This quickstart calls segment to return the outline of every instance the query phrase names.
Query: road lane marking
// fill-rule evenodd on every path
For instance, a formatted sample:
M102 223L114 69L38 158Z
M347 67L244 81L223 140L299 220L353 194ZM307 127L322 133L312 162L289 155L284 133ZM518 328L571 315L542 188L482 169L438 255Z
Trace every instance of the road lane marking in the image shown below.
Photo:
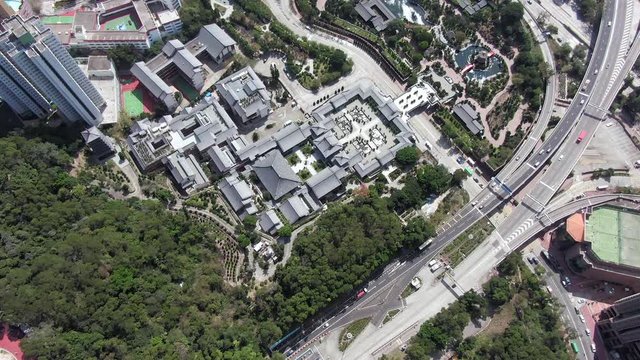
M542 181L540 181L538 182L551 190L555 192L555 189L550 186Z

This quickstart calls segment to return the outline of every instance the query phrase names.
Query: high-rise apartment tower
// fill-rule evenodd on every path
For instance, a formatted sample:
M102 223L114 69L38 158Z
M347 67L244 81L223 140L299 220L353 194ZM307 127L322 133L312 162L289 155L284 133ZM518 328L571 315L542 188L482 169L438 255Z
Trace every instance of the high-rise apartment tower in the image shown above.
M0 96L21 118L44 118L54 111L65 120L70 122L83 121L90 125L98 125L102 120L102 111L106 106L105 101L74 60L52 32L41 24L37 17L32 17L26 20L17 15L4 20L0 26Z

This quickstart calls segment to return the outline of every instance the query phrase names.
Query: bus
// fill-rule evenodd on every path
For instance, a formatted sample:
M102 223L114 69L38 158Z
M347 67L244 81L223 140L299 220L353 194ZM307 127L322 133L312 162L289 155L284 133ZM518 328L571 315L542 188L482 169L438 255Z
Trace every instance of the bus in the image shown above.
M574 341L571 341L571 345L572 349L576 354L579 353L579 346L576 340L572 340Z
M419 246L418 250L421 251L423 250L430 245L433 241L433 239L430 239L426 241Z
M578 143L579 143L587 136L587 132L586 130L582 130L579 135L576 141Z

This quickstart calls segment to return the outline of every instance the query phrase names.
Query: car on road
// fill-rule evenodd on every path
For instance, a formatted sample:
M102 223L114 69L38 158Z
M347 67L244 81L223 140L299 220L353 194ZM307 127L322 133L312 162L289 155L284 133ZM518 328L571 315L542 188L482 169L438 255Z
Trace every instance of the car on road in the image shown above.
M594 343L591 344L591 349L592 353L595 353L596 351L596 347Z
M538 167L540 165L540 161L537 161L534 165L534 167Z
M472 206L476 206L477 205L477 201L473 201L471 204Z
M612 122L610 122L606 124L606 127L610 127L614 125L614 123Z
M539 153L539 155L541 155L546 151L543 149L541 149Z
M608 27L611 27L612 23L610 20L607 24Z
M584 323L585 323L585 319L583 315L581 314L578 315L578 316L581 322Z
M586 335L590 337L591 336L591 332L590 329L586 328L585 331Z
M596 69L594 72L595 76L596 75L599 73L599 69Z
M557 159L560 161L564 158L564 154L560 155L561 156Z

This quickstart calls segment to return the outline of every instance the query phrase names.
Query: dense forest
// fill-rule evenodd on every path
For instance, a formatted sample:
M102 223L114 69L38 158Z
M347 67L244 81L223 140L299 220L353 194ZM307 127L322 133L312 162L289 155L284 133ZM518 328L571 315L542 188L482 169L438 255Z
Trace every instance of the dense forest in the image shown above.
M539 277L530 271L523 262L519 252L510 254L498 267L499 276L494 277L483 287L484 295L480 295L472 290L447 308L443 309L434 317L423 324L418 334L412 339L407 351L407 359L418 360L429 358L434 353L445 350L453 350L460 359L532 359L569 359L561 328L558 309L544 289ZM478 335L463 339L463 330L471 320L484 319L489 313L496 314L501 312L512 317L505 330L494 336Z
M26 356L41 359L150 358L263 359L260 344L269 344L281 335L279 328L267 318L258 323L251 315L245 288L229 288L223 284L220 259L212 244L216 231L191 221L184 215L171 215L156 201L112 201L85 175L69 176L70 156L51 143L17 137L0 138L0 272L1 321L25 327L29 335L22 342Z
M402 224L393 212L387 199L374 197L356 197L352 202L345 204L334 204L316 222L312 228L308 228L296 239L290 259L287 264L276 272L277 285L259 290L257 301L261 314L270 318L277 318L278 323L284 328L303 321L337 298L361 285L375 269L388 263L397 253L405 241L411 242L415 236L425 236L426 232L433 230L422 227L414 227L410 235L404 235Z

